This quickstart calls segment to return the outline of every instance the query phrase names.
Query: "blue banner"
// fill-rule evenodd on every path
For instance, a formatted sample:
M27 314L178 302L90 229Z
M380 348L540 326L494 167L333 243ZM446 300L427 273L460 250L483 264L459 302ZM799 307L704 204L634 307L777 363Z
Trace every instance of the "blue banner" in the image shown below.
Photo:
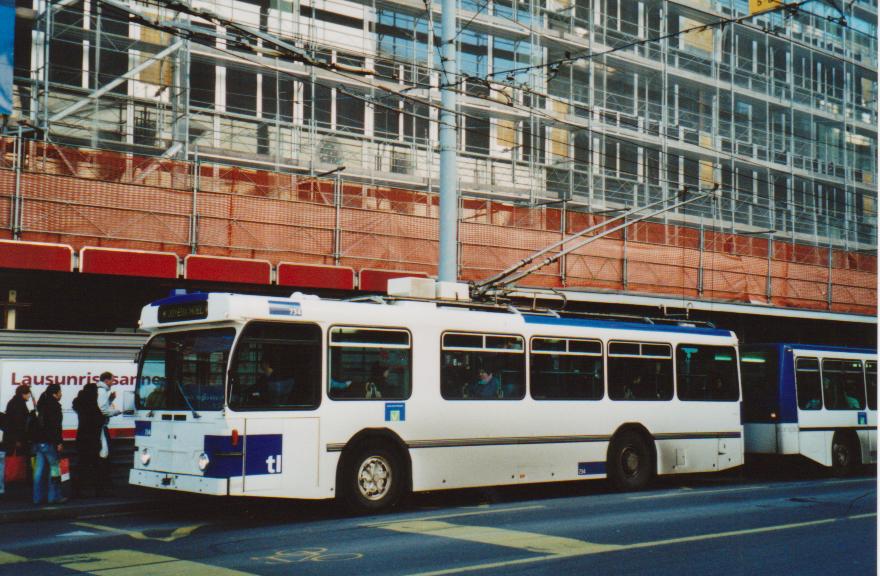
M15 0L0 0L0 115L11 115L12 109L13 70L14 62L13 58L14 46L15 18Z

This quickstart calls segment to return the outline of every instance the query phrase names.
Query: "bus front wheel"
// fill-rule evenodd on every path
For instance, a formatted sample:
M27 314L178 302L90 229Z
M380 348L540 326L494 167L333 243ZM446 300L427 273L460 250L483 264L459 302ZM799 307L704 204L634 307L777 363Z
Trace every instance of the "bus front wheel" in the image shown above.
M842 477L851 475L855 470L860 459L858 453L857 442L851 436L837 432L833 438L831 451L832 465L832 471L835 476Z
M652 476L652 461L650 448L644 437L640 434L631 430L626 430L614 436L609 447L607 465L607 471L609 479L614 488L623 491L633 491L640 490L646 487Z
M367 444L355 450L344 459L343 466L343 493L347 506L355 512L380 512L392 508L401 498L404 483L402 462L396 451L382 444Z

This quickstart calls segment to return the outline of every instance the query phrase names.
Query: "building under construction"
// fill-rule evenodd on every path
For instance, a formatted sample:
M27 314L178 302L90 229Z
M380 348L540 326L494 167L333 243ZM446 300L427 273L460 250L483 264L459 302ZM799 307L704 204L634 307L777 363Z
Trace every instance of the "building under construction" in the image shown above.
M627 227L567 255L520 282L519 288L565 289L569 304L604 311L666 310L730 322L754 339L741 323L757 317L791 337L875 345L877 288L877 8L875 0L799 2L754 15L742 0L527 0L460 0L458 18L458 75L446 75L440 53L440 5L432 0L218 0L212 1L16 0L13 107L0 147L0 276L6 289L17 291L17 302L6 304L24 327L102 329L134 325L139 305L174 288L283 292L311 289L337 295L382 290L389 275L437 273L439 87L452 84L458 92L459 279L480 280L577 230L688 194L714 191L703 198ZM824 328L811 336L804 323Z

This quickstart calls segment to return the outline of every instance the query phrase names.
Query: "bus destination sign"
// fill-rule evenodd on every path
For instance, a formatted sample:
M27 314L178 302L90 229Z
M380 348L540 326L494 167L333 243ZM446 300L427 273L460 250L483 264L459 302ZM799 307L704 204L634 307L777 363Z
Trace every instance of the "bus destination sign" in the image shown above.
M159 306L158 319L160 323L194 320L207 318L208 312L208 301L197 301L195 302L188 302L165 304Z

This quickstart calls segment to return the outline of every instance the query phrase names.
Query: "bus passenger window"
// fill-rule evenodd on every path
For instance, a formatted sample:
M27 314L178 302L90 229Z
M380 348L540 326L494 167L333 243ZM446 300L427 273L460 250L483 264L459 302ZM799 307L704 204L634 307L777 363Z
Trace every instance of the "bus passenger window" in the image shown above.
M693 401L739 401L739 390L735 349L730 347L682 344L677 346L677 391L679 399Z
M608 346L608 396L613 400L663 401L673 398L673 378L671 345L659 344L624 342L610 342Z
M524 367L525 361L522 338L518 336L507 336L448 333L443 335L441 357L441 394L444 399L453 400L515 400L522 399L525 393L524 378Z
M259 322L252 322L246 326L236 348L229 379L229 405L233 410L291 410L314 409L320 404L321 330L317 325Z
M822 363L822 373L823 393L825 401L825 407L830 410L863 410L865 406L865 389L864 374L861 361L829 359L824 359Z
M532 398L539 400L574 400L601 399L604 395L602 346L600 341L548 338L534 338L531 342L530 369Z
M867 395L868 408L872 410L877 410L877 364L873 361L868 361L866 364L866 373Z
M796 383L798 407L802 410L818 410L822 408L822 395L819 378L819 367L818 360L811 358L798 358L796 362Z
M411 339L408 331L403 330L333 327L330 332L330 368L328 394L334 400L356 399L365 400L404 400L409 398L411 393Z

